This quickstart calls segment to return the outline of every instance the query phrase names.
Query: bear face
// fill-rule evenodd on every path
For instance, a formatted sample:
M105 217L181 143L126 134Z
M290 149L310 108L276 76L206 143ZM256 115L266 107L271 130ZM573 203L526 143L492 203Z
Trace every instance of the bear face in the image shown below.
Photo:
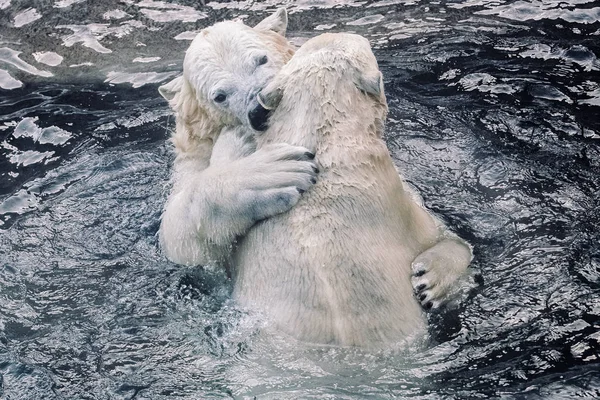
M177 126L173 141L179 153L194 152L206 139L213 141L224 127L230 127L238 125L249 125L248 112L256 106L256 94L268 84L294 53L294 49L283 36L287 26L287 15L285 9L281 9L252 28L240 22L228 21L218 23L201 31L193 41L186 53L183 65L183 75L160 87L159 92L166 98L177 115Z

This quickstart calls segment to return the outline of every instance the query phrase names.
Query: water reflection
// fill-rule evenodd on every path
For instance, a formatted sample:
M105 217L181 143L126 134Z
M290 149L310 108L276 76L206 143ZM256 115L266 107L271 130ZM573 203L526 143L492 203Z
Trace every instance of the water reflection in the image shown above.
M261 321L240 311L229 301L229 282L220 270L179 267L168 263L158 251L155 237L166 192L172 154L167 139L173 124L168 108L156 91L156 85L180 73L183 53L197 30L220 19L239 18L253 24L282 1L208 2L205 7L193 1L108 1L62 0L45 7L15 0L0 0L0 9L9 17L0 21L0 376L0 394L7 398L281 398L470 398L503 396L509 398L598 397L600 344L600 240L599 227L600 158L598 9L592 1L459 1L448 3L429 0L356 1L344 0L290 2L290 37L297 45L321 31L352 31L370 38L384 74L390 109L386 139L398 167L423 198L426 206L475 246L475 265L485 283L455 310L432 317L432 338L429 347L371 353L356 350L308 347L276 334L261 336Z

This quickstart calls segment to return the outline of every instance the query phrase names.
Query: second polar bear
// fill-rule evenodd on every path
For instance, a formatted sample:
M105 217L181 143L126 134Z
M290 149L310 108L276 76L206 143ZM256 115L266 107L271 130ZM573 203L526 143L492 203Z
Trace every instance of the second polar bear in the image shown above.
M413 287L420 291L422 304L441 300L456 280L466 269L471 259L470 247L463 241L447 232L427 211L418 205L406 189L394 166L382 136L387 109L381 75L367 39L351 34L324 34L306 42L272 82L258 95L265 108L274 108L269 129L256 137L258 148L284 143L305 147L314 152L320 170L319 179L290 211L259 222L240 240L234 254L234 297L242 306L262 312L281 330L301 340L313 343L369 347L398 342L425 331L426 321L421 306L413 293Z

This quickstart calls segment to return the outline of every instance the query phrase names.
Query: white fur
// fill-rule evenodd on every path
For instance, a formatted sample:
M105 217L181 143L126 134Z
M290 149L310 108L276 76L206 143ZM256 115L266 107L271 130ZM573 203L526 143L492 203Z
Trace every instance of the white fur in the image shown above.
M381 136L387 109L380 73L367 40L357 35L341 34L325 34L308 41L261 94L261 99L276 106L269 129L257 138L257 153L278 143L287 143L314 151L320 169L319 180L291 210L259 222L240 239L233 255L235 287L234 296L241 305L265 313L279 329L301 340L315 343L357 346L376 346L400 341L425 331L426 320L411 285L411 265L421 276L415 278L419 285L427 280L427 301L441 301L456 278L466 270L471 258L470 248L465 242L447 233L427 211L418 205L404 187Z
M254 143L242 134L248 122L247 113L256 103L256 95L293 55L294 50L283 36L287 25L287 15L283 8L253 28L238 22L221 22L200 32L190 45L184 60L183 75L158 89L169 102L176 114L176 129L172 138L177 153L173 173L173 188L164 209L159 233L161 246L167 257L177 263L188 265L215 263L227 263L232 241L242 235L257 221L288 210L300 199L300 192L307 190L315 178L314 163L307 156L307 149L283 144L262 148L254 154ZM222 147L239 149L230 154L226 148L212 156L215 140L225 131Z

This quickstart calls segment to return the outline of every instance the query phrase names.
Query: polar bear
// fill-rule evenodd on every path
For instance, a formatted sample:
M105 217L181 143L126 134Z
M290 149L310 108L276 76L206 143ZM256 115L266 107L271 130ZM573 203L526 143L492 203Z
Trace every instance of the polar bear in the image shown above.
M192 42L185 56L182 75L158 89L168 101L176 114L176 128L172 138L176 150L171 191L162 214L159 238L162 250L171 261L184 265L227 264L232 242L247 231L255 222L286 211L295 205L302 194L315 182L316 172L313 157L306 148L287 145L264 147L248 156L228 163L232 155L212 156L215 141L223 131L231 131L229 149L239 140L252 149L252 143L244 140L242 127L250 124L247 113L256 106L256 93L266 85L292 56L295 50L284 37L287 24L286 9L281 9L252 28L240 22L229 21L218 23L201 31Z
M255 136L258 150L283 143L310 149L315 155L320 172L318 180L289 211L259 222L240 238L233 253L234 277L234 297L242 307L261 312L280 330L302 341L343 346L379 347L417 337L426 330L426 320L421 306L443 301L457 278L465 272L471 260L471 249L467 243L450 233L416 202L397 172L382 137L387 108L381 75L375 58L366 39L354 34L324 34L307 41L258 97L261 105L249 114L266 118L267 110L274 109L267 130ZM265 121L257 120L252 125L264 125ZM413 294L413 287L418 291L419 299Z

